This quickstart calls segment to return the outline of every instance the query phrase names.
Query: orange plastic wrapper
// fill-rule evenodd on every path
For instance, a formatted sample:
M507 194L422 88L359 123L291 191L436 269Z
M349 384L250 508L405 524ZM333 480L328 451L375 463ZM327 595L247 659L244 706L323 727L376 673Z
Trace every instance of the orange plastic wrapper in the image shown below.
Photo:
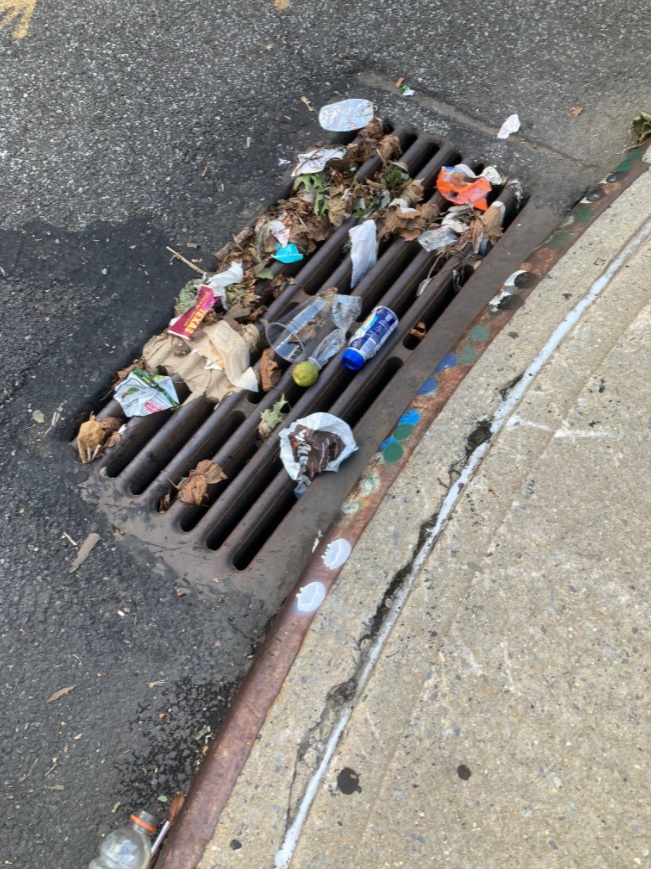
M469 175L463 170L467 167L458 166L454 167L444 167L440 170L436 183L437 189L445 199L457 205L470 204L479 210L486 211L488 207L486 196L491 190L491 185L486 177Z

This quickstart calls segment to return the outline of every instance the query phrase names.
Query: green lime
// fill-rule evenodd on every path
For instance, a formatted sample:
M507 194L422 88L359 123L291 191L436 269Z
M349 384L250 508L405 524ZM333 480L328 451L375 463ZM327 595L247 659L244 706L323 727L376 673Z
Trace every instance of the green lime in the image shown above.
M304 361L297 364L293 371L293 379L296 384L302 387L308 387L314 384L318 378L319 374L319 369L312 361Z

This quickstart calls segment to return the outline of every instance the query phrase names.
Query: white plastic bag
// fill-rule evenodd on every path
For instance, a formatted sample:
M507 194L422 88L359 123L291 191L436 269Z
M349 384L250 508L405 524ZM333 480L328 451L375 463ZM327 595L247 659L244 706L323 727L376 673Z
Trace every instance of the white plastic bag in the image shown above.
M377 262L377 236L376 223L369 219L349 230L349 234L352 244L351 249L352 269L351 288L354 288Z
M281 460L291 479L296 480L298 484L294 491L297 496L304 492L316 475L325 471L336 472L343 461L358 449L351 429L344 421L333 415L326 413L315 413L297 421L279 433Z

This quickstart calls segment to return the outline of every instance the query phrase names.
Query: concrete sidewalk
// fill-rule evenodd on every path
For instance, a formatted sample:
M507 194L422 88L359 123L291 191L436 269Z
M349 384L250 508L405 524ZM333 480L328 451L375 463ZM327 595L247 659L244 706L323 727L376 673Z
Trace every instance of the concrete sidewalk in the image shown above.
M415 555L467 455L469 437L481 421L493 417L516 380L538 356L562 320L651 216L651 173L646 172L606 211L544 280L466 378L426 436L356 549L321 611L227 805L201 868L289 866L295 869L342 867L613 867L651 865L651 801L648 756L650 718L648 683L651 533L651 497L644 473L651 460L651 241L641 242L533 379L460 496L450 520L420 567Z

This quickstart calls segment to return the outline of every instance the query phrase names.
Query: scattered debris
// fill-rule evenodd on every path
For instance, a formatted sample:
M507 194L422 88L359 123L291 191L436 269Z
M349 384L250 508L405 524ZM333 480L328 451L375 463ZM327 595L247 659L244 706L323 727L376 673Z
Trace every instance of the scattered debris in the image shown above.
M517 113L516 113L509 116L504 122L497 133L497 137L501 139L507 139L512 133L516 133L520 128L521 124Z
M148 687L151 689L167 683L169 681L166 679L164 680L159 680L153 681L148 683Z
M47 699L47 703L55 702L62 697L68 694L76 688L76 684L60 689L56 691Z
M374 356L386 341L397 326L399 321L395 313L385 306L377 306L370 313L364 322L354 334L341 358L342 363L350 370L357 371L362 368L365 362Z
M326 130L335 132L354 131L365 127L372 121L375 111L373 103L366 99L348 99L322 107L319 113L319 125Z
M583 113L584 109L581 105L576 105L572 108L571 113L572 117L577 117Z
M491 181L486 177L485 172L478 176L465 164L459 164L453 167L444 167L440 170L436 183L437 189L445 199L456 204L471 204L479 210L484 211L489 207L485 197L492 191Z
M419 244L426 250L432 252L448 246L455 243L458 239L458 235L453 229L448 226L442 225L436 229L427 231L421 234L418 240Z
M414 95L415 91L405 84L403 84L399 89L403 96L410 96Z
M267 392L275 386L282 376L282 372L275 360L275 354L273 348L266 348L263 352L260 361L260 371L261 387L263 392Z
M179 316L174 318L170 321L168 329L169 333L189 340L207 314L213 307L216 301L212 289L206 285L201 285L198 288L195 300L191 306L183 313Z
M85 561L88 557L101 538L99 534L92 532L86 537L69 569L70 574L71 573L75 572Z
M634 145L638 145L651 136L651 114L643 111L632 121L632 129L634 137Z
M297 385L303 388L307 388L313 385L318 380L320 368L310 359L298 363L294 368L292 374L292 378Z
M103 448L112 446L120 440L120 432L123 426L123 420L116 417L105 417L101 421L97 420L92 412L89 419L80 426L77 438L77 447L79 456L82 463L89 463L100 456Z
M289 410L289 403L285 398L283 393L280 398L274 403L270 409L260 412L261 419L258 428L258 432L262 440L267 440L273 432L285 419Z
M297 485L294 491L297 496L301 495L317 475L325 471L336 472L343 461L358 449L351 429L344 421L333 415L326 413L315 413L298 420L279 434L281 460L291 479L296 480Z
M187 479L179 488L178 499L184 503L193 506L201 506L207 494L208 487L228 478L219 465L209 460L202 460L197 465L195 469L191 470Z
M400 89L402 85L403 85L405 81L405 76L400 76L395 83L396 88Z
M336 288L327 288L291 310L283 317L266 325L266 335L269 345L280 358L292 363L310 355L312 350L335 327L332 318L332 305L337 293Z
M36 423L41 424L45 424L45 416L42 411L38 410L34 410L32 413L32 418Z
M272 256L275 260L286 263L290 263L300 261L304 258L295 244L289 243L283 246L278 242L274 253Z
M151 856L154 857L158 851L169 829L176 821L183 807L185 799L185 795L179 791L170 804L168 818L165 822L154 842L151 849ZM288 0L275 0L276 3L285 3L286 5L280 8L285 8L288 4Z
M422 341L426 335L427 331L426 324L423 322L418 322L414 328L410 329L409 334L415 338L419 341Z
M122 407L127 417L138 416L143 416L180 406L173 380L169 377L157 375L152 376L142 369L134 368L124 381L115 389L115 397Z
M166 250L168 250L174 257L182 262L187 266L202 275L204 274L203 270L201 269L178 252L166 245Z
M120 807L121 803L120 801L116 801L113 806L111 811L114 815L116 813L118 808Z
M307 97L303 96L301 96L300 100L304 103L310 112L315 112L316 110Z
M298 161L296 166L292 172L292 177L317 173L321 172L330 161L343 158L347 152L347 148L343 147L336 147L332 148L318 148L298 155Z
M377 260L377 228L374 220L369 219L350 229L349 236L351 243L351 253L352 267L351 288L355 287L375 264Z

